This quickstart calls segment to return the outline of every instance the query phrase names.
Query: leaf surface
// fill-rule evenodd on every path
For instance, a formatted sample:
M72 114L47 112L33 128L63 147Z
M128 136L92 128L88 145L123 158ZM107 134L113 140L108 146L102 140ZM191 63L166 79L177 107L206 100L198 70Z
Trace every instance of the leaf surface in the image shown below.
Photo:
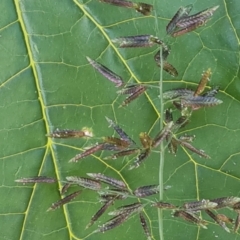
M28 0L1 0L0 5L2 12L0 19L0 96L1 100L0 137L0 164L1 168L0 183L0 213L1 239L41 239L45 240L58 239L70 240L81 239L146 239L136 215L119 227L103 234L92 234L95 229L110 218L106 215L101 217L99 221L89 229L84 230L91 218L101 206L94 191L86 190L69 204L55 211L45 212L49 207L61 197L59 191L66 176L79 176L86 177L86 173L99 172L122 180L133 190L140 186L158 184L160 154L159 150L152 152L149 158L138 169L128 170L133 157L111 161L104 161L105 152L88 157L75 164L67 162L86 147L100 141L102 136L112 136L114 133L105 120L105 116L114 119L140 146L139 132L148 132L152 138L159 132L160 110L159 89L149 87L146 94L141 96L127 107L118 108L125 98L116 94L118 89L90 66L86 58L86 55L106 66L123 78L126 83L145 83L157 86L160 78L160 70L155 64L153 57L158 47L133 49L117 49L110 39L123 36L146 34L156 35L171 44L171 53L168 59L176 68L180 74L175 79L163 71L163 91L179 87L195 89L204 70L211 68L213 73L209 86L220 86L221 91L217 97L224 102L217 107L202 109L194 112L189 125L176 134L180 135L185 133L197 135L194 146L203 150L212 157L206 160L180 147L176 157L172 156L166 150L163 177L165 186L172 186L164 194L164 201L179 205L187 201L239 195L240 174L239 167L239 111L240 101L239 48L240 22L239 18L240 6L238 1L210 1L194 1L193 14L214 5L221 5L210 21L204 26L193 32L175 39L166 37L165 27L180 6L173 0L160 2L151 0L156 12L149 16L144 16L130 9L120 8L96 1L64 0L66 1ZM208 231L171 216L171 212L163 211L163 234L166 239L197 239L240 239L239 234L227 233L205 215L202 217L209 222ZM82 129L84 126L93 130L94 139L50 139L45 136L56 129ZM24 184L14 183L15 179L39 175L54 177L60 181L55 184ZM145 210L153 239L159 239L159 221L157 211L147 206ZM130 204L135 200L129 199L112 207ZM234 218L236 214L227 209L225 213ZM188 5L188 1L184 0L178 4ZM179 113L174 111L174 117Z

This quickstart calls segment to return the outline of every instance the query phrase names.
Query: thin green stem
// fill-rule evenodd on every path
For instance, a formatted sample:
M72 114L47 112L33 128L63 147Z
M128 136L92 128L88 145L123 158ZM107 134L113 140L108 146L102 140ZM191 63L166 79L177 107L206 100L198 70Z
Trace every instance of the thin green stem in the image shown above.
M163 118L164 112L163 95L162 97L163 89L163 75L162 77L163 71L162 51L162 46L160 49L160 77L159 84L160 112L160 132L163 127ZM160 153L159 172L159 201L163 200L163 193L164 189L163 182L163 178L164 158L164 148L163 141L160 146ZM159 233L159 238L160 240L164 240L163 229L163 213L162 209L158 209L158 213ZM157 14L157 10L155 10L156 30L158 36L160 32L159 30Z
M160 152L159 171L159 201L162 201L163 199L163 193L164 189L163 182L164 162L164 149L163 140L160 145ZM162 75L163 71L162 52L162 47L160 50L160 73L159 89L160 101L160 130L163 129L163 120L164 110L163 105L164 107L162 94L163 92L163 84ZM163 213L162 209L158 209L159 230L160 240L164 240L163 231Z

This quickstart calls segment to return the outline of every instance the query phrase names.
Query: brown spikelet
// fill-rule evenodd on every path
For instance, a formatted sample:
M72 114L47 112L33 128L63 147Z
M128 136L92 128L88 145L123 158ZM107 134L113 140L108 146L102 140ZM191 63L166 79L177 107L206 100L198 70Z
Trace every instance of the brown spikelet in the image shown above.
M148 227L147 222L143 214L141 212L139 215L141 225L147 238L147 240L151 240L151 236L150 231Z
M122 103L120 107L126 106L127 105L137 98L146 91L147 87L145 86L141 86L141 88L140 88L132 94L125 99L123 103Z
M69 188L72 184L70 183L66 183L62 188L60 192L62 194L66 193Z
M96 222L99 218L100 217L104 214L107 209L112 205L115 199L114 198L110 200L105 203L92 217L89 223L86 227L87 228L88 228L94 224L94 222Z
M171 140L168 145L168 149L170 153L176 156L176 155L178 148L179 143L178 140L173 137L172 136Z
M126 205L125 205L107 214L112 215L117 215L126 214L128 215L142 210L143 206L141 203L137 202L132 204Z
M213 212L208 209L206 209L205 212L216 222L226 231L229 232L231 231L226 227L225 223L216 216Z
M126 185L123 181L115 179L111 177L106 176L100 173L87 173L87 175L95 179L110 185L114 187L122 189L126 189Z
M67 129L61 130L57 129L48 135L46 136L53 138L75 138L88 137L92 137L92 133L88 130L87 129L83 130L73 130Z
M208 159L212 158L208 155L202 150L200 150L191 145L189 142L179 140L179 144L184 147L185 147L191 151L197 154L201 157Z
M110 70L108 68L97 62L88 57L86 57L89 63L100 73L106 78L112 82L115 83L116 87L118 87L122 86L124 82L123 82L122 78Z
M150 148L152 144L152 140L149 135L145 132L141 132L139 135L140 140L143 147L146 148Z
M205 87L207 84L210 78L212 73L211 74L211 69L209 68L208 70L204 72L200 81L196 90L193 95L194 96L198 96L204 91Z
M176 24L178 27L182 28L186 28L192 25L197 23L201 23L203 24L208 21L213 14L218 8L220 6L214 6L216 7L209 8L193 15L189 16L186 17L179 20Z
M234 232L237 232L239 228L240 224L240 212L239 214L238 212L237 217L235 221L234 228Z
M141 88L143 86L140 84L134 84L136 85L132 85L126 86L122 89L116 92L119 94L126 94L130 95L132 94Z
M67 181L68 181L72 184L76 184L82 186L82 187L94 190L99 190L101 189L101 185L98 181L88 178L79 177L75 176L68 176L66 177Z
M131 214L124 213L119 215L118 215L112 218L104 224L97 229L96 232L101 232L103 233L112 229L118 226L123 223L129 218Z
M166 123L168 123L174 120L173 119L172 109L166 109L165 114L165 119Z
M174 125L173 121L169 122L165 125L165 126L160 132L153 140L152 145L153 148L159 146L163 140L165 140L168 135L171 131L171 130Z
M35 176L37 177L25 178L15 180L15 182L24 183L55 183L56 181L56 179L50 177L42 176Z
M234 205L238 203L239 201L240 203L240 198L238 197L230 196L232 197L223 197L210 200L212 202L214 202L218 204L215 208L215 209L227 207L234 207Z
M144 3L136 3L135 6L136 11L141 13L146 16L150 15L153 8L153 5L148 4Z
M118 47L123 48L127 48L144 47L151 47L156 43L161 45L162 43L162 41L158 39L158 38L151 35L138 35L136 36L132 36L120 37L112 40L113 43L117 44Z
M52 204L52 205L47 211L55 210L56 209L69 202L79 195L81 193L81 189L80 191L77 191L71 194L56 202Z
M208 201L210 200L206 200L202 199L204 200L191 202L184 203L183 208L189 211L196 211L206 209L211 209L215 208L218 204L214 202Z
M136 145L136 143L124 132L122 128L121 128L112 120L107 117L105 117L110 126L113 127L114 131L115 130L122 140L124 140L130 143L131 144Z
M179 217L185 220L186 221L197 224L197 225L201 226L201 227L206 229L208 227L204 226L206 225L206 222L197 217L194 213L191 213L186 211L178 210L180 211L175 211L174 216L175 217Z
M148 196L153 195L159 192L159 185L150 185L146 186L138 187L138 188L134 190L133 194L138 197L144 197Z
M230 224L234 223L234 220L230 218L223 214L217 214L216 216L220 221Z
M200 22L195 23L185 28L180 29L176 31L171 34L173 37L177 37L185 34L186 33L193 31L198 28L202 26L205 22L200 21Z
M116 159L120 157L127 156L132 154L139 153L140 150L138 149L127 149L129 150L124 150L111 155L104 158L105 160L112 159Z
M192 96L194 93L195 92L189 89L179 88L177 89L169 90L164 92L163 95L163 99L167 100L170 99L174 99L180 97L188 96Z
M185 7L180 7L179 9L173 17L168 24L166 28L167 34L171 34L176 28L177 27L176 25L179 20L188 16L193 7L192 3L191 5L189 5Z
M120 148L118 149L123 149L129 147L130 144L129 141L124 140L114 137L104 137L104 142L112 144L118 147Z
M131 170L135 168L138 168L143 162L150 154L151 150L152 149L148 148L144 150L137 156L137 157L133 164L130 166L129 170Z
M98 144L90 148L79 154L78 154L73 158L68 161L70 162L77 162L81 159L86 157L97 152L98 151L100 151L104 149L104 143L99 143L101 144Z

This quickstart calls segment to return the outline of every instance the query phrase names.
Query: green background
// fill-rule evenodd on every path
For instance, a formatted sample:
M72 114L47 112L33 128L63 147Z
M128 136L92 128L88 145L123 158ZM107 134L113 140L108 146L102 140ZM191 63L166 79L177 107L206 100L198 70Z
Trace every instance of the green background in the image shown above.
M239 196L240 188L239 136L240 82L239 63L240 5L238 0L197 0L193 2L185 0L145 1L154 5L154 13L148 17L129 9L119 8L94 0L90 1L70 0L0 0L0 33L0 187L0 239L14 240L87 239L145 239L137 215L119 227L103 234L91 234L97 227L109 218L106 213L93 227L84 230L91 217L101 207L96 193L86 190L75 200L64 207L52 212L45 212L60 197L59 190L63 183L39 185L14 183L15 179L40 175L52 176L62 180L71 175L86 176L86 172L100 172L125 181L131 189L142 185L158 184L159 160L159 151L154 151L142 166L129 172L128 167L130 158L120 159L116 161L103 161L104 153L89 157L75 164L67 162L85 147L96 142L99 137L113 135L113 130L108 127L105 116L114 119L139 144L138 136L140 132L148 132L153 138L159 130L160 112L159 89L149 88L146 93L124 108L118 108L125 97L117 95L115 86L92 68L86 60L86 55L100 62L121 76L126 83L142 82L157 85L160 78L160 71L153 59L158 47L139 49L118 49L112 44L111 39L122 36L145 34L157 35L161 39L166 39L165 27L178 8L193 3L193 13L217 5L221 5L206 26L178 38L167 40L171 47L169 62L175 66L179 73L178 77L174 78L164 72L163 77L164 90L180 87L195 88L204 70L211 68L213 73L209 86L220 86L221 90L218 97L223 103L217 107L199 110L193 113L190 124L178 133L180 135L184 133L196 135L195 146L206 151L212 158L206 160L180 147L176 157L165 151L164 186L170 185L170 189L164 192L164 200L176 204L199 199L208 199L226 196ZM202 217L209 222L208 230L201 229L197 226L172 217L170 211L164 211L163 228L165 239L179 240L184 239L231 239L240 239L239 234L227 233L206 216ZM81 129L85 127L92 128L95 139L72 139L58 140L47 138L46 134L56 129ZM147 207L145 212L154 239L159 239L157 210ZM223 210L227 215L235 218L237 214L229 210ZM130 204L133 200L127 200L116 205ZM174 117L179 114L174 110Z

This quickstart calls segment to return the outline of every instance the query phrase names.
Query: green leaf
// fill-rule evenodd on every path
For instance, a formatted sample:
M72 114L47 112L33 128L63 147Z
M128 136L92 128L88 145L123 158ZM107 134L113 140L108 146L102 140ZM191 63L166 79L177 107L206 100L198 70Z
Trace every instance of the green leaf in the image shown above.
M171 53L168 59L178 70L179 76L175 79L163 71L163 91L180 87L187 87L195 89L204 70L211 68L213 75L209 85L222 87L218 97L224 102L216 107L203 109L193 112L190 124L177 134L196 134L194 145L210 155L211 159L206 160L180 147L176 157L165 151L163 175L164 186L172 186L163 195L164 201L179 205L187 201L239 195L240 173L239 168L239 103L240 99L239 48L240 23L239 18L240 5L238 1L194 1L193 14L214 5L221 5L208 24L195 31L175 39L166 37L165 26L181 5L186 6L190 1L146 1L154 6L155 11L149 16L144 16L132 10L113 6L97 1L67 0L63 1L51 0L1 0L0 5L2 11L0 19L0 96L1 100L0 137L0 164L1 168L0 183L0 213L1 239L23 240L42 239L46 240L59 239L146 239L137 216L133 217L119 227L103 234L92 234L96 229L110 218L106 213L90 229L84 230L91 218L101 206L94 191L86 190L69 204L55 211L45 212L50 206L61 198L59 191L66 176L79 176L86 177L87 172L100 172L125 181L132 190L140 186L159 183L160 150L152 152L149 158L137 169L129 171L129 165L134 158L127 158L114 161L104 161L105 152L88 157L75 164L67 162L86 147L99 141L101 137L114 135L113 129L109 128L104 116L114 119L139 145L138 137L140 132L148 132L152 138L159 132L161 102L158 97L159 89L150 87L146 93L124 108L118 108L125 98L116 94L117 88L90 66L86 59L86 55L103 64L122 77L126 83L145 83L158 86L160 71L153 59L158 47L136 49L117 49L110 40L122 36L145 34L151 34L167 41L171 46ZM209 222L207 230L177 218L173 218L170 211L163 211L163 229L160 229L165 239L179 240L184 239L240 239L239 235L226 232L205 215L201 216ZM56 129L80 129L84 127L92 129L95 137L91 139L50 139L45 136ZM19 184L13 180L37 175L55 177L60 181L55 184ZM153 239L159 239L159 219L157 210L147 206L145 210ZM118 203L113 207L133 203L133 198ZM229 210L222 211L234 219L237 214ZM149 199L158 199L157 195ZM179 114L174 110L175 117Z

